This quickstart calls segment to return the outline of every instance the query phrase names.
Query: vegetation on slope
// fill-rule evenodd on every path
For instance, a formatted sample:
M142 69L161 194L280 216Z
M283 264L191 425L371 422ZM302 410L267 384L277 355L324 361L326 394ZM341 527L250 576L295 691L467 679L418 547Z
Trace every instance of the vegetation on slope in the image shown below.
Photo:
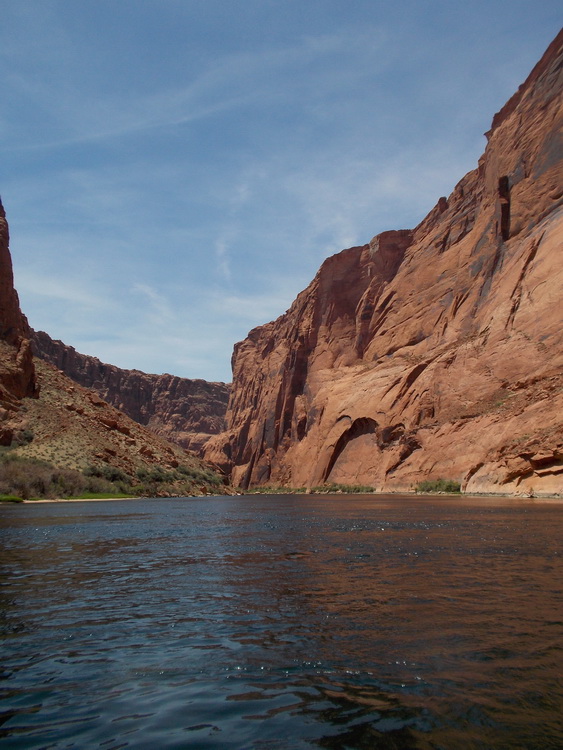
M180 466L172 471L165 471L159 467L149 470L139 470L133 478L120 469L107 465L86 467L83 471L59 467L41 459L21 457L12 451L4 449L0 456L0 495L5 499L57 498L80 497L87 499L98 497L157 496L191 496L211 493L215 487L219 493L222 483L221 477L208 469L204 470L188 466Z
M54 498L128 495L157 496L189 496L230 492L223 484L223 477L196 456L150 432L110 406L92 392L78 386L49 364L36 360L36 368L41 389L38 398L22 400L9 422L10 429L4 431L4 445L0 446L0 494L11 495L22 498Z

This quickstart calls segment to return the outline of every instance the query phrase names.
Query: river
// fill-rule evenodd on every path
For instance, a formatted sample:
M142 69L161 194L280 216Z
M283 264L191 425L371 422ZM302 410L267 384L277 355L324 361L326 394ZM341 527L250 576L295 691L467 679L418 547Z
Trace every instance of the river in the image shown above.
M0 747L8 749L184 749L298 750L302 748L459 750L552 750L563 748L563 568L561 554L563 503L495 498L387 496L289 496L285 495L1 505L0 595L1 662Z

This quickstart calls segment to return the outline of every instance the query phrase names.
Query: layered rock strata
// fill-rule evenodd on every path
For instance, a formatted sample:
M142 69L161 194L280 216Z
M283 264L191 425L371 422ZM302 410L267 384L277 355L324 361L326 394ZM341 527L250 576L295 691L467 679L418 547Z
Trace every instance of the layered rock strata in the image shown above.
M225 415L231 386L222 383L176 377L168 374L159 375L149 374L136 370L126 370L102 362L97 358L78 353L74 348L52 339L46 333L32 331L33 348L40 358L54 365L74 381L84 387L93 390L106 401L151 431L189 450L199 452L210 437L221 432L225 426Z
M236 345L233 356L233 387L227 414L228 432L208 443L206 455L231 473L233 482L242 486L269 484L310 487L325 482L369 484L382 491L409 491L422 479L457 479L466 492L563 494L563 338L562 311L563 262L561 105L563 37L560 33L526 81L493 120L485 152L477 167L462 179L448 198L443 197L413 231L384 232L365 246L348 249L326 260L311 284L279 319L250 332L246 340Z

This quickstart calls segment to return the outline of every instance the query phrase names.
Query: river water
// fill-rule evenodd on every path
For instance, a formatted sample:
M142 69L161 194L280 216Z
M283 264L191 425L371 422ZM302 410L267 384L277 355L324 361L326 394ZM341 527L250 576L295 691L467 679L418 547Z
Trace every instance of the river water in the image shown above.
M0 741L1 748L134 749L203 748L276 749L319 748L543 750L563 748L563 568L561 555L563 505L557 502L482 498L342 496L259 496L33 504L0 507L1 539L0 626L1 630Z

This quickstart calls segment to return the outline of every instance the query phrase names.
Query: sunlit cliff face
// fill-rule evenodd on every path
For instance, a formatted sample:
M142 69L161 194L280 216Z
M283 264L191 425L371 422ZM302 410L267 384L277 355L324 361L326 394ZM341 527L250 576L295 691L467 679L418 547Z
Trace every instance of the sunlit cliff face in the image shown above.
M560 108L563 35L559 35L520 89L494 119L487 147L477 169L467 174L412 232L385 232L366 246L348 249L328 259L287 313L268 325L253 330L246 340L236 345L233 360L234 383L227 417L228 433L209 444L208 457L230 469L235 485L283 484L309 487L325 481L373 485L376 489L410 490L423 478L457 479L466 491L544 493L563 492L562 359L561 306L557 304L563 279L559 253L563 238L560 134L563 126Z

